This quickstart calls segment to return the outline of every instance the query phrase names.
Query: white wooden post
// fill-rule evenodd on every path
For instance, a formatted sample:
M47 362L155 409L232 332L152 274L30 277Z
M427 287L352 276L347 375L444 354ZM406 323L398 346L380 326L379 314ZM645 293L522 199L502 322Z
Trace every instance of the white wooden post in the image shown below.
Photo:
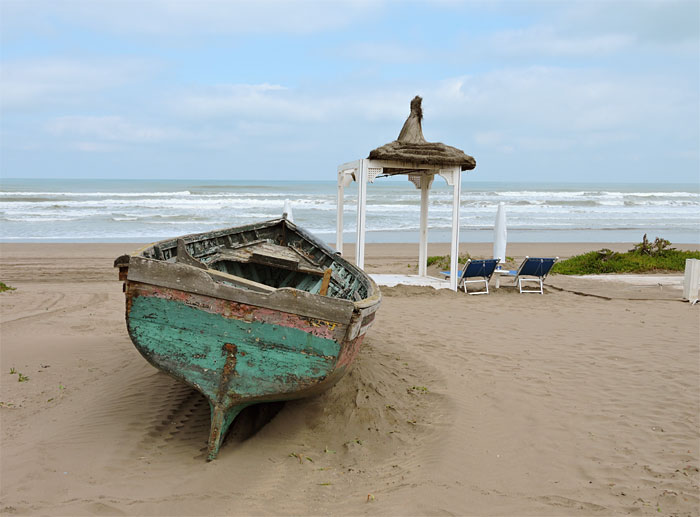
M342 169L338 169L337 213L336 236L336 249L342 256L343 248L343 227L344 205L344 188L346 187L352 182L353 178L352 170Z
M356 256L355 263L360 268L364 268L366 212L367 182L367 159L360 159L356 179L358 183L357 218L356 247Z
M433 176L428 174L422 174L420 177L421 201L420 212L420 233L419 256L419 276L427 276L427 259L428 231L428 218L429 196L429 190L433 180Z
M451 244L450 273L450 288L456 291L458 284L458 277L459 227L460 221L459 217L461 190L461 168L459 166L449 169L442 169L438 172L453 189L452 233Z
M452 172L453 182L453 201L452 224L451 258L450 277L450 286L452 290L457 291L458 281L458 264L459 242L459 231L460 221L459 216L460 208L461 186L461 171L459 167L455 167Z
M337 200L337 212L336 235L336 239L335 246L337 251L342 255L343 249L343 223L344 201L344 196L343 173L338 171Z

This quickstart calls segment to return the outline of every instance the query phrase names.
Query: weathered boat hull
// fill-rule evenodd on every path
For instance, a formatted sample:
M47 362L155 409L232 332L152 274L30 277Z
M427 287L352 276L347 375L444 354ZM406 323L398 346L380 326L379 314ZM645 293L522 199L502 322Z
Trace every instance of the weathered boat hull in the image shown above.
M373 321L380 299L379 289L365 300L355 301L328 298L295 289L286 288L267 293L254 292L214 281L204 270L181 264L166 263L132 255L125 281L127 327L132 341L141 354L154 366L185 382L202 393L211 404L211 427L208 446L208 459L215 459L228 428L241 410L254 403L299 398L322 392L343 376L357 354L366 331Z

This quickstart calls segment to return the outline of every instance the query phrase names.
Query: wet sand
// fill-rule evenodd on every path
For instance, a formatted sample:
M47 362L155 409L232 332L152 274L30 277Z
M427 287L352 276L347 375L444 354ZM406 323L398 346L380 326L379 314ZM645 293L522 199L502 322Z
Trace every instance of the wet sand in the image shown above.
M240 416L215 462L204 461L210 408L198 393L152 368L133 347L125 329L123 293L111 260L137 246L126 244L4 244L0 246L0 280L18 289L0 294L1 347L0 356L0 512L4 515L358 515L698 515L700 473L700 309L678 300L681 292L660 282L646 286L551 276L544 295L522 295L510 287L483 296L406 286L383 289L384 302L351 373L330 390L315 398L253 408ZM368 245L366 269L370 272L415 273L417 245ZM630 244L509 244L508 255L566 256L602 247L629 249ZM491 244L461 246L473 256L489 256ZM446 254L450 245L432 245L428 255Z

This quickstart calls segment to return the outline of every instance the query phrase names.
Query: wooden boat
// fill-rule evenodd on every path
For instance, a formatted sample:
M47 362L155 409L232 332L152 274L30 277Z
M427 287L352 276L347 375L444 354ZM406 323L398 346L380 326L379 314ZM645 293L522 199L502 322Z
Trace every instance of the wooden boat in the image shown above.
M197 389L209 400L211 408L211 426L208 444L208 460L216 458L227 429L242 409L254 403L299 398L318 393L332 386L349 368L382 300L379 289L370 277L317 239L284 218L257 224L185 236L152 244L130 255L124 255L115 260L126 296L126 320L129 334L138 351L154 366Z

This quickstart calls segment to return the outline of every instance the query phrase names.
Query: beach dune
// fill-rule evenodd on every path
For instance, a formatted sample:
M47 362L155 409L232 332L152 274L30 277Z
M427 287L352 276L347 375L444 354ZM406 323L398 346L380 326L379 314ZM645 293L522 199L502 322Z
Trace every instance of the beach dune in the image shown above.
M0 395L0 512L4 515L188 515L352 514L411 515L698 515L700 473L700 321L698 310L657 286L641 288L645 296L631 296L606 284L588 284L586 296L552 276L545 295L525 295L503 288L484 296L405 286L383 289L383 304L352 371L328 392L314 398L250 408L238 418L216 461L205 462L209 407L202 395L151 367L132 346L124 324L124 297L111 260L136 246L127 244L3 244L0 260L0 279L17 290L0 294L1 345ZM368 245L367 268L370 272L411 272L417 258L417 245ZM598 248L594 244L509 245L508 255L565 255ZM473 256L490 254L490 245L468 245ZM432 245L429 254L445 254L449 245Z

